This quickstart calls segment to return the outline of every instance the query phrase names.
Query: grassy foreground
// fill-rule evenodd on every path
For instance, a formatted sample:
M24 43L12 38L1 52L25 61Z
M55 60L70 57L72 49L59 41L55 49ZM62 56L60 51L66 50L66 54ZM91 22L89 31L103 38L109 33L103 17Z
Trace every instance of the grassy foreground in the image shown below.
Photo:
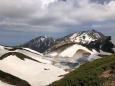
M101 58L102 59L98 59L92 62L89 62L81 66L79 66L81 67L71 72L65 76L65 77L58 81L56 81L49 85L50 86L115 86L115 54L110 56L109 56Z

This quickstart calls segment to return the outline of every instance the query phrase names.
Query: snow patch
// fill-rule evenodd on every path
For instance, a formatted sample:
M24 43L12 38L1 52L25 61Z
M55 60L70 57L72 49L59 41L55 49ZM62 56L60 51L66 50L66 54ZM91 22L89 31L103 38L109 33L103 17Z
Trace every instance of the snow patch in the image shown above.
M47 55L53 56L53 57L58 55L57 52L53 52Z
M36 51L29 48L22 48L26 50L27 50L36 54L38 54L42 56L44 55Z
M76 44L72 46L63 51L60 55L60 56L65 57L73 57L76 52L80 49L82 49L90 53L93 53L91 51L86 48L80 45Z
M46 57L32 53L25 50L22 50L18 49L14 52L18 52L28 56L34 59L46 64L51 64L51 61L44 59Z
M7 73L9 73L22 79L27 81L28 82L33 86L45 86L53 82L62 78L63 77L58 77L58 76L66 74L68 72L66 72L62 69L56 67L50 64L45 64L33 61L28 59L22 60L21 60L15 56L9 55L11 56L9 56L6 58L2 60L0 60L0 69Z

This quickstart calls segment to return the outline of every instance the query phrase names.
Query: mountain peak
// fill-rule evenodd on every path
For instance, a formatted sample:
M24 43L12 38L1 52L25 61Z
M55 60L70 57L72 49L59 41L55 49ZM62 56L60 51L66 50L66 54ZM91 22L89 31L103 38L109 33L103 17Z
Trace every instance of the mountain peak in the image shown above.
M82 44L88 44L93 41L95 41L101 39L105 39L107 37L105 36L101 33L97 31L92 29L93 30L84 31L77 33L75 33L70 36L70 40L74 42L76 42Z
M98 32L96 30L92 29L90 30L87 31Z
M39 53L43 52L51 46L55 41L55 39L51 37L44 36L40 36L27 42L21 45L18 46L23 47L25 47L30 48L34 50L41 52Z
M53 45L55 46L53 46L49 49L48 50L49 53L51 51L58 47L60 47L64 45L73 44L78 44L88 48L94 49L98 51L100 50L104 50L103 51L112 53L115 52L111 49L114 48L114 44L109 40L111 40L111 36L106 36L102 34L102 33L95 30L89 30L87 31L77 32L66 36L62 38L56 40L56 43Z
M113 48L113 45L115 45L110 42L111 38L111 36L106 36L102 34L102 33L92 29L92 30L85 31L73 33L74 34L70 34L64 37L57 39L55 39L51 37L44 36L40 36L36 38L31 40L28 42L21 45L21 46L30 48L34 50L39 51L41 53L42 53L48 50L51 50L57 47L70 43L82 45L86 47L95 48L99 50L101 48L102 50L111 51L109 50L104 48L105 45L106 47L106 43L108 46L108 44L112 46L110 47ZM113 52L112 49L111 52Z
M91 35L95 38L94 39L104 38L105 36L101 33L93 29L88 31L87 32L87 33L90 37Z
M46 39L50 38L51 37L44 36L40 36L32 40L36 40L41 41L39 40L44 41Z

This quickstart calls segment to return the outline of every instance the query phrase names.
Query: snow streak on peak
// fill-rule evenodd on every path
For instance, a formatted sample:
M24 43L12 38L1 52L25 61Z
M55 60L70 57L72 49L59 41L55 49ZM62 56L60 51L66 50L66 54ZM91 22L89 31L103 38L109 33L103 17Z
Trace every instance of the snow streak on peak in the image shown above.
M46 36L42 36L38 37L39 40L43 41L49 37Z

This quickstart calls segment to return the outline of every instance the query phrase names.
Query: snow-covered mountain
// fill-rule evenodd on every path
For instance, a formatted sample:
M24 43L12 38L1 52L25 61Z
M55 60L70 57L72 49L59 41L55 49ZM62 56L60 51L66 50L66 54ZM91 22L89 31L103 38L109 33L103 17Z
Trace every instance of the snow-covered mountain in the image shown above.
M88 48L92 48L98 51L101 50L107 52L113 53L115 52L111 49L114 48L114 44L111 41L111 37L109 36L105 36L101 33L94 30L88 30L90 31L75 32L77 33L70 34L64 37L57 39L51 38L53 37L41 36L31 40L30 41L20 45L19 46L23 47L27 47L42 53L45 52L50 52L56 48L63 45L68 44L78 44Z
M67 72L62 69L57 67L51 64L53 63L49 60L46 60L44 56L41 54L33 50L26 48L19 48L7 47L0 45L0 86L45 86L55 81L60 79L61 77L62 79L61 75L63 75L67 73Z
M55 39L51 37L44 36L40 36L27 42L23 44L19 45L19 47L25 47L30 48L39 52L43 52L49 48L49 47L55 43Z
M47 59L49 59L54 63L52 64L61 68L68 69L74 69L87 62L92 61L99 58L102 58L102 56L109 55L113 54L111 53L105 52L101 50L99 52L94 49L90 49L90 47L88 50L88 48L78 44L67 44L62 46L60 47L59 47L52 51L46 54L44 54L50 58Z
M101 33L94 30L90 30L88 31L84 31L76 33L71 34L64 37L56 40L54 45L49 48L45 53L47 56L51 56L54 63L53 64L59 67L70 68L75 68L84 63L88 61L95 60L93 59L101 58L101 56L106 55L110 55L115 52L114 51L113 48L114 48L114 44L111 41L111 37L109 36L105 36Z
M45 56L50 57L46 59L50 59L53 63L53 65L55 65L59 67L70 68L75 68L84 63L88 61L95 60L93 59L101 58L101 56L105 55L109 55L113 53L114 53L113 47L114 49L114 45L111 41L111 37L110 36L106 36L99 32L94 30L89 30L87 31L77 32L58 39L56 39L49 37L45 37L41 36L30 41L26 43L21 45L21 46L26 47L28 47L36 50L45 54Z
M31 40L30 41L18 46L13 47L9 47L0 45L0 73L3 73L4 76L8 76L12 79L10 80L6 78L5 79L1 78L1 74L0 77L0 85L5 86L16 85L22 86L24 85L19 85L16 80L19 80L21 84L25 83L28 86L45 86L59 79L61 79L64 74L69 73L65 71L72 70L79 67L80 65L93 60L100 58L105 55L110 55L115 52L114 51L113 48L115 47L113 43L111 42L111 38L110 36L106 36L101 33L94 30L88 30L90 31L85 31L74 33L58 39L56 39L49 37L45 36L41 36ZM15 80L11 80L14 78L15 78ZM43 53L38 53L41 52Z
M94 30L90 30L88 31L84 31L76 33L71 34L64 37L60 39L56 39L58 40L56 41L58 45L59 43L59 46L62 42L62 45L66 43L68 44L73 43L75 43L76 45L76 43L89 48L95 48L97 50L103 50L104 51L113 53L115 51L110 50L115 47L114 46L114 45L111 41L111 37L109 36L105 36L101 33ZM55 46L57 46L56 44Z

